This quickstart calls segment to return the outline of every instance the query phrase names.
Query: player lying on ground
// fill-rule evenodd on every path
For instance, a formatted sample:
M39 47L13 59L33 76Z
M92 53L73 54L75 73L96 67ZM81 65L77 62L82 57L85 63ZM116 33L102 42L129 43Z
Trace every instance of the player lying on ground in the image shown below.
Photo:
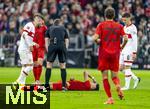
M125 23L124 30L125 32L128 36L128 41L126 45L122 51L121 50L120 61L120 70L124 72L125 76L125 85L122 89L121 87L121 90L128 90L130 87L130 83L132 77L134 80L134 84L133 88L135 89L140 81L140 78L135 75L131 70L131 66L132 66L134 59L135 61L137 50L137 30L135 25L133 23L132 25L131 16L129 13L125 13L122 17L122 21Z
M95 77L90 76L88 72L84 71L83 73L84 81L77 80L73 77L71 77L69 81L66 82L67 86L67 89L70 90L75 90L84 91L95 90L99 90L99 85L94 78ZM50 84L50 88L53 90L62 90L62 82L61 81L59 82L51 82ZM88 80L90 79L93 81Z
M45 48L45 39L44 35L45 37L45 33L47 29L47 28L44 21L44 17L43 17L41 26L36 27L35 30L36 34L35 32L35 38L34 36L33 41L37 43L38 45L39 43L39 48L36 48L34 45L34 48L32 52L34 64L33 71L34 76L35 80L35 84L40 84L40 78L42 70L43 60L44 60Z
M115 10L112 8L107 8L105 11L105 16L106 20L103 22L99 23L96 29L95 35L93 36L93 40L98 43L100 43L99 49L98 66L98 71L99 69L102 73L103 81L103 85L106 93L108 97L108 100L103 104L113 104L114 102L114 101L111 94L110 85L108 79L108 72L110 69L111 73L111 76L112 80L116 87L118 95L121 98L119 99L123 99L123 93L121 90L119 76L118 78L119 65L120 47L120 39L122 35L124 39L123 45L121 47L122 50L126 44L128 39L124 32L123 27L122 25L112 20L115 18Z
M19 46L18 50L22 66L22 67L19 78L16 80L17 81L13 83L13 87L14 89L18 87L20 85L24 86L23 85L25 84L26 78L31 70L33 69L33 55L32 57L33 46L36 46L38 48L39 45L34 42L33 43L33 38L35 34L35 27L39 26L40 24L41 26L41 22L42 18L40 14L35 14L34 17L34 21L32 22L27 23L24 27L23 30L21 37Z
M84 71L83 73L84 81L77 80L73 77L71 77L69 81L66 82L66 86L67 90L82 91L98 90L99 90L99 85L94 78L93 76L92 78L91 74L90 76L88 72ZM57 82L51 82L50 85L50 89L48 89L48 87L46 90L44 86L40 86L34 85L21 87L21 90L28 91L35 91L33 90L42 91L49 91L51 89L52 90L63 90L62 87L62 82L61 81ZM91 79L92 81L89 80Z

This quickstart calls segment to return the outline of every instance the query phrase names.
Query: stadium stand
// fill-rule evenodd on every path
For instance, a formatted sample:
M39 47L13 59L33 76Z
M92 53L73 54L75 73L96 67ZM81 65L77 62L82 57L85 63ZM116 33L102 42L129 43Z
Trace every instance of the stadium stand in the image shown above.
M115 20L122 23L120 19L122 14L126 12L132 13L133 17L133 23L137 26L138 30L138 57L135 63L144 65L138 68L145 68L150 67L150 19L148 19L150 16L150 0L0 0L0 57L0 63L9 63L13 63L7 65L18 65L18 59L17 48L19 37L20 37L21 29L26 23L32 19L33 14L37 12L41 13L45 18L47 26L52 25L53 19L60 17L64 23L66 27L70 33L71 40L69 50L72 51L85 51L85 60L86 67L91 62L90 55L96 55L97 50L95 49L97 45L93 45L91 38L95 30L96 25L100 22L104 20L104 11L106 7L111 7L115 8L116 16ZM89 56L86 55L89 54Z

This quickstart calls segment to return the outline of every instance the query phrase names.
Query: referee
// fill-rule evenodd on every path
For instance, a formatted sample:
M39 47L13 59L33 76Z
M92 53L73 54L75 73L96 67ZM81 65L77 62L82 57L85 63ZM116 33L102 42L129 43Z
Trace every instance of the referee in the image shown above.
M69 36L67 31L63 25L60 19L56 19L55 21L54 19L54 24L48 28L48 30L46 32L45 39L46 49L48 52L47 57L47 61L45 77L45 87L48 88L49 88L49 82L51 75L51 71L53 62L54 62L57 55L58 55L58 57L60 65L61 74L62 82L62 90L66 90L66 79L67 75L66 70L66 54L69 43Z

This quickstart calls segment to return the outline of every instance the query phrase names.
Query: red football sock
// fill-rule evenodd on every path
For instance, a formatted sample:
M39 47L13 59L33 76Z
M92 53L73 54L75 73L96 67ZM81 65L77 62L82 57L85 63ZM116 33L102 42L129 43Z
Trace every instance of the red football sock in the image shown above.
M42 66L40 64L37 68L37 75L36 80L39 80L42 72Z
M37 79L37 71L38 71L37 67L33 67L33 71L35 82Z
M113 77L112 79L113 83L117 86L118 85L120 85L120 81L118 77Z
M104 79L103 81L103 85L106 93L108 97L112 97L110 89L110 85L108 79Z

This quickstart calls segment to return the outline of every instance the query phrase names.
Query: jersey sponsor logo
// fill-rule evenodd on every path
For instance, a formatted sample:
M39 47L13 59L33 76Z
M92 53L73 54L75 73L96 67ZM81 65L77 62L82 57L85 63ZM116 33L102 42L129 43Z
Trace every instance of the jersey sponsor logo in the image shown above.
M28 25L27 27L28 31L30 28Z

